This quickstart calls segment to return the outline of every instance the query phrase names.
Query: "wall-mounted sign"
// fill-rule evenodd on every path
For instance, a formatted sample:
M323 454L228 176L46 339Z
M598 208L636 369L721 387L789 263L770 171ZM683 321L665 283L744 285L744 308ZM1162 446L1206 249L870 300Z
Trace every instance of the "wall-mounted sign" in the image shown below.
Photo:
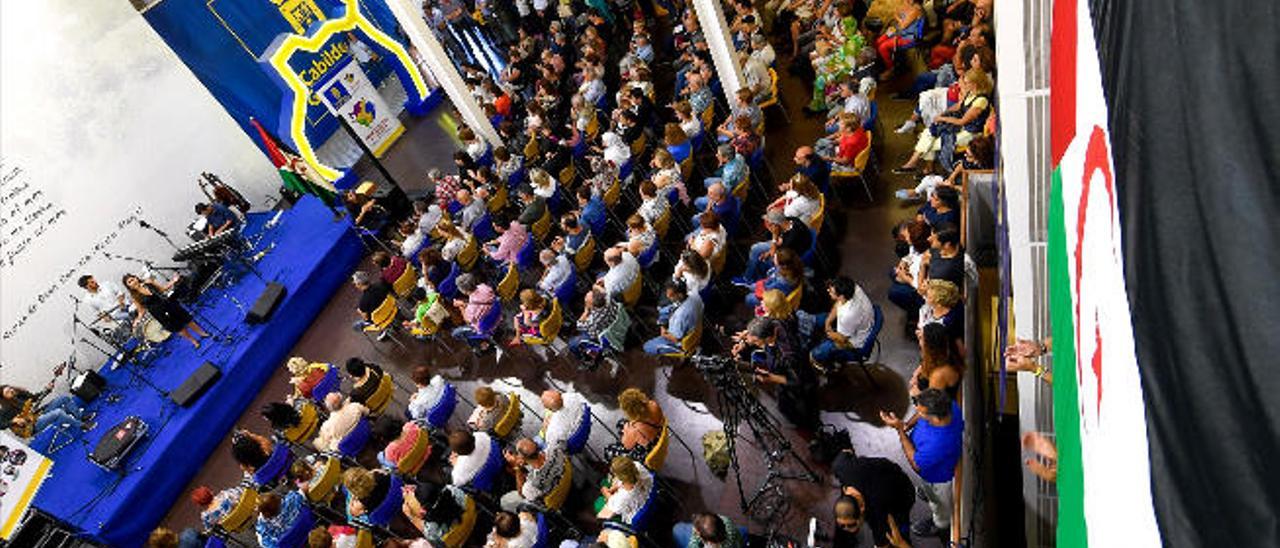
M405 48L370 22L359 10L358 0L342 0L344 12L339 16L314 21L305 34L280 34L260 59L269 74L276 76L286 93L276 132L292 144L299 154L317 174L341 188L347 186L337 181L344 180L344 169L323 164L317 157L315 147L306 134L306 120L308 105L320 104L319 85L331 79L338 69L350 63L351 55L346 39L349 33L378 53L396 72L407 92L406 107L414 114L422 114L429 89L422 75ZM283 0L279 4L303 5L308 3ZM390 139L394 139L400 132L392 132ZM371 144L371 149L379 150Z

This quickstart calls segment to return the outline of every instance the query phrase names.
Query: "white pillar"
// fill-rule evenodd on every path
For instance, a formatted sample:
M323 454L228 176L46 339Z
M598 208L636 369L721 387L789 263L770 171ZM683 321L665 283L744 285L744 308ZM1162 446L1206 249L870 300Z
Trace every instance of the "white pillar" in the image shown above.
M420 3L410 0L387 0L388 5L413 45L418 51L428 68L433 78L440 83L446 94L461 114L466 125L483 138L492 146L497 147L503 144L495 128L487 117L434 34L428 27L425 19L419 8Z
M712 55L713 62L728 103L732 105L739 89L744 86L741 66L737 59L730 32L719 0L692 0L699 23Z

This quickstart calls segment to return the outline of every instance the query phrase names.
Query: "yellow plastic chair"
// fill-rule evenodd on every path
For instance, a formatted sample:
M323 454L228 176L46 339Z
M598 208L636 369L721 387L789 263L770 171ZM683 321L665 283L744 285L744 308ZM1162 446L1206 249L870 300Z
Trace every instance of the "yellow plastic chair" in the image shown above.
M681 347L680 351L663 354L659 357L668 358L685 359L696 353L699 347L703 329L702 323L699 323L683 337L681 339Z
M788 314L793 314L800 309L803 292L803 284L799 284L796 288L791 291L786 297L785 301L788 312Z
M670 432L667 422L664 417L659 436L653 446L645 457L644 464L651 472L655 473L659 472L665 463L669 451L670 443Z
M669 229L672 216L672 207L668 206L663 212L654 222L653 226L655 233L659 240L664 239Z
M853 165L846 168L836 169L831 172L831 177L836 178L856 178L860 180L869 201L873 201L873 197L869 187L869 183L866 174L871 153L872 145L874 141L872 132L868 132L868 145L855 157Z
M469 235L468 239L462 250L458 254L455 259L461 269L465 271L470 271L475 265L479 257L479 243L477 239L474 235Z
M550 230L551 224L551 219L550 208L548 207L544 210L544 214L536 221L532 224L531 229L534 236L540 241L544 241Z
M514 262L511 262L508 266L507 272L499 283L496 289L499 297L504 302L513 300L519 288L519 274Z
M429 454L431 443L430 437L427 431L421 430L409 452L402 457L396 464L398 474L412 478L417 475L426 461Z
M771 107L777 106L785 121L789 124L789 117L785 109L780 102L778 86L778 76L776 72L773 68L769 68L770 82L770 97L766 100L760 103L759 106L762 110Z
M508 405L502 417L495 423L492 433L499 438L506 438L514 430L519 426L522 416L519 394L513 392L508 395Z
M364 334L368 337L372 334L380 334L384 333L394 342L403 348L404 344L397 338L394 332L395 322L398 316L398 309L395 298L389 294L384 301L370 315L370 324L363 329Z
M258 492L251 488L244 488L240 498L230 512L226 514L218 524L219 528L229 533L234 533L243 530L253 521L257 514Z
M572 460L565 458L565 469L559 482L543 499L543 504L549 509L554 511L562 508L572 488L573 470Z
M635 162L639 156L643 154L647 147L647 134L642 132L638 138L631 144L631 153L632 157L630 161Z
M569 162L567 166L560 171L558 178L559 183L563 186L566 187L572 184L576 177L576 168L573 162Z
M819 207L812 217L811 216L807 223L817 236L823 226L825 216L826 202L825 195L819 194Z
M680 166L682 181L689 181L691 180L693 165L693 152L691 151L689 155L684 160L680 162Z
M460 548L470 536L476 523L478 515L478 510L473 498L468 495L462 517L458 524L444 533L441 537L441 541L449 548Z
M311 503L324 503L330 499L341 481L343 470L339 458L335 456L328 456L323 466L304 493Z
M594 141L597 137L599 133L600 125L598 116L593 115L589 120L585 131L587 140Z
M486 206L490 214L494 214L504 209L508 204L508 198L509 192L506 184L499 184L497 189L487 202Z
M522 339L525 344L537 346L550 346L556 339L560 330L563 325L563 314L561 306L558 299L551 299L551 310L547 317L539 325L539 336L523 336Z
M724 245L718 253L714 254L711 259L710 264L713 274L717 275L721 273L725 266L727 258L727 251L728 245Z
M523 150L525 160L527 160L538 157L540 151L538 143L536 138L530 138Z
M632 284L623 294L622 299L624 304L627 308L631 308L635 306L641 296L643 285L643 273L638 273Z
M400 298L408 298L416 286L418 276L418 272L411 264L406 266L404 272L393 282L392 287L393 292Z
M620 198L621 194L621 182L619 178L615 177L609 187L603 192L602 199L607 208L611 209L616 205Z
M314 403L309 401L305 401L300 411L301 419L298 424L285 430L283 435L287 441L296 444L303 444L312 438L317 431L320 423L318 411Z
M580 272L585 272L591 265L594 259L596 248L595 238L588 234L585 240L581 246L576 252L574 256L574 263Z
M710 105L700 113L700 116L704 130L708 136L703 140L712 139L714 134L714 127L715 109L714 104Z
M366 406L369 410L371 414L375 416L380 415L386 410L393 398L394 390L394 384L390 373L384 373L381 378L378 386L366 401Z

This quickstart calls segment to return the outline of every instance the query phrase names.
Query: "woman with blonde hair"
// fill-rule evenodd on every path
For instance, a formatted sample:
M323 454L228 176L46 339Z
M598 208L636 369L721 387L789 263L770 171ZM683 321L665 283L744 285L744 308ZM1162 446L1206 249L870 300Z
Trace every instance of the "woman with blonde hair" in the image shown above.
M630 525L649 498L653 487L653 474L638 461L624 456L617 456L610 460L610 485L601 488L601 496L596 502L597 517L601 519L616 519Z
M636 388L628 388L618 395L619 407L626 417L618 422L617 428L621 435L620 441L605 447L605 457L611 459L621 456L628 456L634 460L642 461L646 456L660 435L666 422L662 409L657 402L651 399L643 392Z
M518 346L522 341L524 337L540 335L540 325L546 315L547 299L533 289L525 288L519 292L520 310L515 315L512 321L514 334L509 344L511 346Z
M650 166L654 169L652 178L661 195L666 196L669 192L668 187L673 185L677 188L679 200L687 205L689 200L682 172L674 156L664 148L655 150Z
M942 160L944 170L950 170L952 156L956 148L966 146L975 136L980 135L991 111L990 96L993 86L992 78L978 66L968 70L960 80L962 99L940 114L926 130L922 131L912 155L906 163L895 169L895 173L913 172L922 160L925 164L925 172L932 172L935 158Z
M956 341L963 341L964 335L964 319L963 300L959 288L952 282L940 279L931 279L926 282L923 293L926 302L920 309L917 328L922 329L930 323L938 323L943 325L952 339Z

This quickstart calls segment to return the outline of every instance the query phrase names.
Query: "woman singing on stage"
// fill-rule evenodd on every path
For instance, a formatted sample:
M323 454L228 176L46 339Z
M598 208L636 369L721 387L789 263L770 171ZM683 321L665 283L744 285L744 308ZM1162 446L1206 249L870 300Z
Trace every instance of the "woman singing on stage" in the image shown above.
M164 295L177 279L162 287L151 280L144 280L133 274L126 274L123 278L123 283L128 290L137 308L137 315L133 321L135 328L142 322L144 313L149 313L166 330L180 335L192 343L195 348L199 348L200 344L195 335L202 338L210 335L196 323L190 313L176 300Z

